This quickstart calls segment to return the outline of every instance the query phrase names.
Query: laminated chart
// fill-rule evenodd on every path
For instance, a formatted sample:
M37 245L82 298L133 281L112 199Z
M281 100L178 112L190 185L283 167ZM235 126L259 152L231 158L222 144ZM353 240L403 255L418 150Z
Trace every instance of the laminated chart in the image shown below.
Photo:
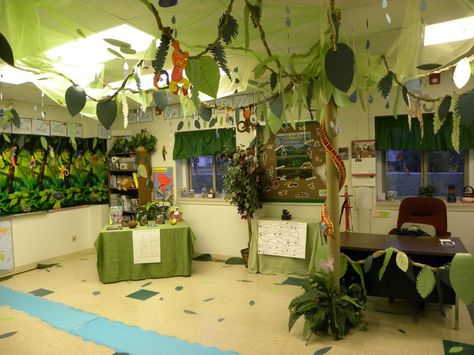
M305 259L306 241L307 223L291 221L264 221L262 220L258 222L258 253L267 255L282 256Z

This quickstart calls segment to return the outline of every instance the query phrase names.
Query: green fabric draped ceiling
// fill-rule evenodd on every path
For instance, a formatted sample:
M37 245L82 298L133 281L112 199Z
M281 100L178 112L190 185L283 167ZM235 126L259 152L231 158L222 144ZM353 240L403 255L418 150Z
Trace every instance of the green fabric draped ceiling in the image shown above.
M235 136L235 129L228 128L230 129L207 130L201 131L177 132L175 135L175 142L173 154L173 160L184 159L188 159L200 156L212 156L227 151L232 151L236 149Z
M433 128L433 113L423 114L423 138L421 134L421 128L418 120L414 118L411 124L411 129L408 128L408 115L399 115L397 119L392 116L381 116L375 117L375 125L376 149L380 151L393 149L412 150L454 150L451 140L452 128L452 117L451 112L448 116L439 131L435 135ZM462 126L460 132L460 149L474 149L474 127L466 127Z

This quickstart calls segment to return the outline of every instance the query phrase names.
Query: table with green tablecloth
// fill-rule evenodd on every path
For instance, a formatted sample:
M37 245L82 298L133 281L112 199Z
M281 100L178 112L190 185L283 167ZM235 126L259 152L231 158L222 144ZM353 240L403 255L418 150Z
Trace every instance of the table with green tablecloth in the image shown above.
M166 224L151 227L147 226L132 229L125 227L120 230L107 230L108 225L102 229L94 245L97 253L97 266L100 282L107 283L129 280L138 280L152 278L156 278L178 276L191 276L191 265L193 254L193 243L195 239L193 232L187 223L183 221L175 225L171 225L168 220ZM133 230L149 229L160 228L160 238L161 262L157 263L134 264L133 247L133 238L132 234Z
M252 238L249 252L248 271L252 273L293 275L305 276L316 271L317 261L321 258L318 254L318 249L322 244L322 237L320 231L320 222L298 219L291 220L298 222L303 222L307 223L305 259L294 258L290 257L269 255L258 254L258 224L259 220L264 221L281 221L277 219L271 219L263 218L261 219L255 219L253 223L252 234Z

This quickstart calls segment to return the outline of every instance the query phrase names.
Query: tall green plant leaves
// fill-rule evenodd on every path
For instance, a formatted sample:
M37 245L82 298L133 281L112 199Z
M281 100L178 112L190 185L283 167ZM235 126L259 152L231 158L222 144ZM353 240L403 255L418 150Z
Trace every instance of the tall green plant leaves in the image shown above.
M115 120L117 113L117 104L115 100L108 100L106 101L102 101L97 104L96 109L96 113L99 120L103 126L107 129L111 127Z
M416 286L418 292L422 298L426 298L433 290L436 283L436 280L433 272L430 268L426 267L423 267L419 273L417 277Z
M48 148L48 144L47 139L43 136L41 136L40 141L42 146L44 150L47 150Z
M449 274L450 281L453 288L459 298L467 305L471 304L474 300L474 284L473 280L474 270L474 259L472 255L467 253L457 253L454 257L451 263Z
M456 102L455 107L455 113L461 117L462 121L462 125L466 127L474 125L474 89L470 91L459 96Z
M0 59L4 60L8 65L14 66L14 58L12 49L9 43L2 33L0 33Z
M73 85L66 90L65 96L65 100L68 111L73 118L76 115L81 112L81 111L85 106L87 97L85 92L83 88L79 86Z
M186 68L186 73L191 83L199 88L199 92L200 91L214 98L216 98L219 85L220 76L219 72L219 68L217 64L213 58L209 56L203 56L198 59L192 59L188 60Z
M392 255L395 249L391 247L387 249L384 258L383 263L379 271L379 280L381 280L384 274L389 262Z

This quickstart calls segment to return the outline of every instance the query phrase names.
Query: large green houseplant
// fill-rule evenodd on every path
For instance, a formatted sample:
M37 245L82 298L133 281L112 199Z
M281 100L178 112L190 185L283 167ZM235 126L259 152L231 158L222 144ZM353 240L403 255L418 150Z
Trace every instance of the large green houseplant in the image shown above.
M252 220L255 212L262 207L261 198L261 190L260 167L254 149L250 147L246 149L243 145L239 146L231 153L226 154L229 160L226 166L226 171L223 176L224 198L233 205L237 206L237 211L241 218L246 220L248 229L248 243L247 247L241 251L245 264L247 259L252 235Z

